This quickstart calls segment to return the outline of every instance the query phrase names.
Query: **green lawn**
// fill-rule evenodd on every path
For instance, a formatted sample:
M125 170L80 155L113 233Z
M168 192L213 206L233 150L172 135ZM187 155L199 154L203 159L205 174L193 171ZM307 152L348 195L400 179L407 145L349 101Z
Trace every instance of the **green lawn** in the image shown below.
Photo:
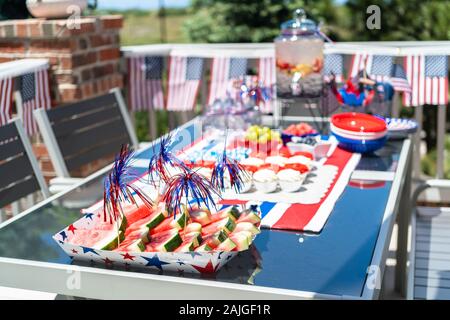
M128 10L126 11L100 11L99 14L121 14L124 18L124 26L121 32L121 45L136 45L161 43L161 26L162 20L158 15L157 11ZM165 23L167 35L166 42L171 43L186 43L187 39L182 29L183 22L190 17L185 11L171 9L167 14Z

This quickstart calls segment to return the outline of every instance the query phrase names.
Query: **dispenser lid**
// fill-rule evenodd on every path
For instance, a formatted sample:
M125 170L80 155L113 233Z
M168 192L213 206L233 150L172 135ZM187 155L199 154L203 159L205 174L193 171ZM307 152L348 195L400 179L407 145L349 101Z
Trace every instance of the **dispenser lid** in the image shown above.
M293 15L294 19L285 22L281 24L281 29L283 30L301 33L313 33L317 31L318 29L317 25L313 20L307 19L305 11L302 9L296 9Z

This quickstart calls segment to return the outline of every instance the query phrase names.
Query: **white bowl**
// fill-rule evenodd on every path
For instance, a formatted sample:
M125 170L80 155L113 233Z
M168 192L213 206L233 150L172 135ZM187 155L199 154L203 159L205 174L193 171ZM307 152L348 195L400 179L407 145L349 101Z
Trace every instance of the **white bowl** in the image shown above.
M342 129L337 127L330 123L330 130L335 133L339 135L350 139L367 140L374 140L379 139L383 137L387 134L387 130L386 130L379 132L359 132Z
M257 190L264 193L271 193L277 190L278 184L278 182L276 181L268 182L264 182L254 181L254 184Z
M314 154L314 149L315 147L308 144L302 143L288 142L286 145L291 153L294 154L297 152L308 152L312 154Z

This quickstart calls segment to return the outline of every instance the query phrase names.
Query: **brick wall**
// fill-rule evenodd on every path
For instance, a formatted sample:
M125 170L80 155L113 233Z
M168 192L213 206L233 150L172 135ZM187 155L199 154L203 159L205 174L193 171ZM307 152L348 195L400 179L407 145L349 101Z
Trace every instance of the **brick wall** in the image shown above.
M53 107L106 93L113 87L123 87L123 76L120 72L120 40L119 33L123 23L123 18L119 14L110 16L84 17L79 20L78 28L71 29L67 27L68 19L55 20L35 19L0 21L0 63L23 58L48 58L50 63L50 84ZM34 143L33 149L38 159L42 171L47 181L55 176L54 171L45 146L41 143ZM74 176L85 176L99 169L112 161L112 157L96 161L70 174Z
M51 65L50 75L52 83L51 89L54 105L62 104L103 94L113 87L123 87L123 80L120 70L120 43L119 32L123 24L122 16L116 15L109 16L84 17L79 20L78 28L73 29L67 28L67 19L57 20L34 19L20 20L13 20L0 22L0 62L24 58L48 58Z

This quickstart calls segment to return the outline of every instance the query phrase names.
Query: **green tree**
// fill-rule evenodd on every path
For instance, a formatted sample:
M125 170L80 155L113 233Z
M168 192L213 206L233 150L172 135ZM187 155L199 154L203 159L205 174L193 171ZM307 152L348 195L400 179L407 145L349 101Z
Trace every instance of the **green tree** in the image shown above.
M446 40L450 39L450 21L449 17L450 7L450 1L433 0L349 0L346 3L347 14L345 15L352 18L347 20L342 21L344 27L352 31L346 40L372 41L397 41L420 40ZM369 30L366 26L366 20L368 16L366 10L369 5L376 5L380 7L381 11L381 29Z
M287 20L292 19L292 13L295 9L300 7L305 9L309 17L316 21L325 21L331 25L336 23L336 12L333 0L294 0L292 1L280 0L193 0L190 11L194 14L192 18L187 21L184 26L184 30L191 41L196 42L209 42L213 43L222 42L271 42L279 33L280 24ZM332 38L336 34L331 34Z

